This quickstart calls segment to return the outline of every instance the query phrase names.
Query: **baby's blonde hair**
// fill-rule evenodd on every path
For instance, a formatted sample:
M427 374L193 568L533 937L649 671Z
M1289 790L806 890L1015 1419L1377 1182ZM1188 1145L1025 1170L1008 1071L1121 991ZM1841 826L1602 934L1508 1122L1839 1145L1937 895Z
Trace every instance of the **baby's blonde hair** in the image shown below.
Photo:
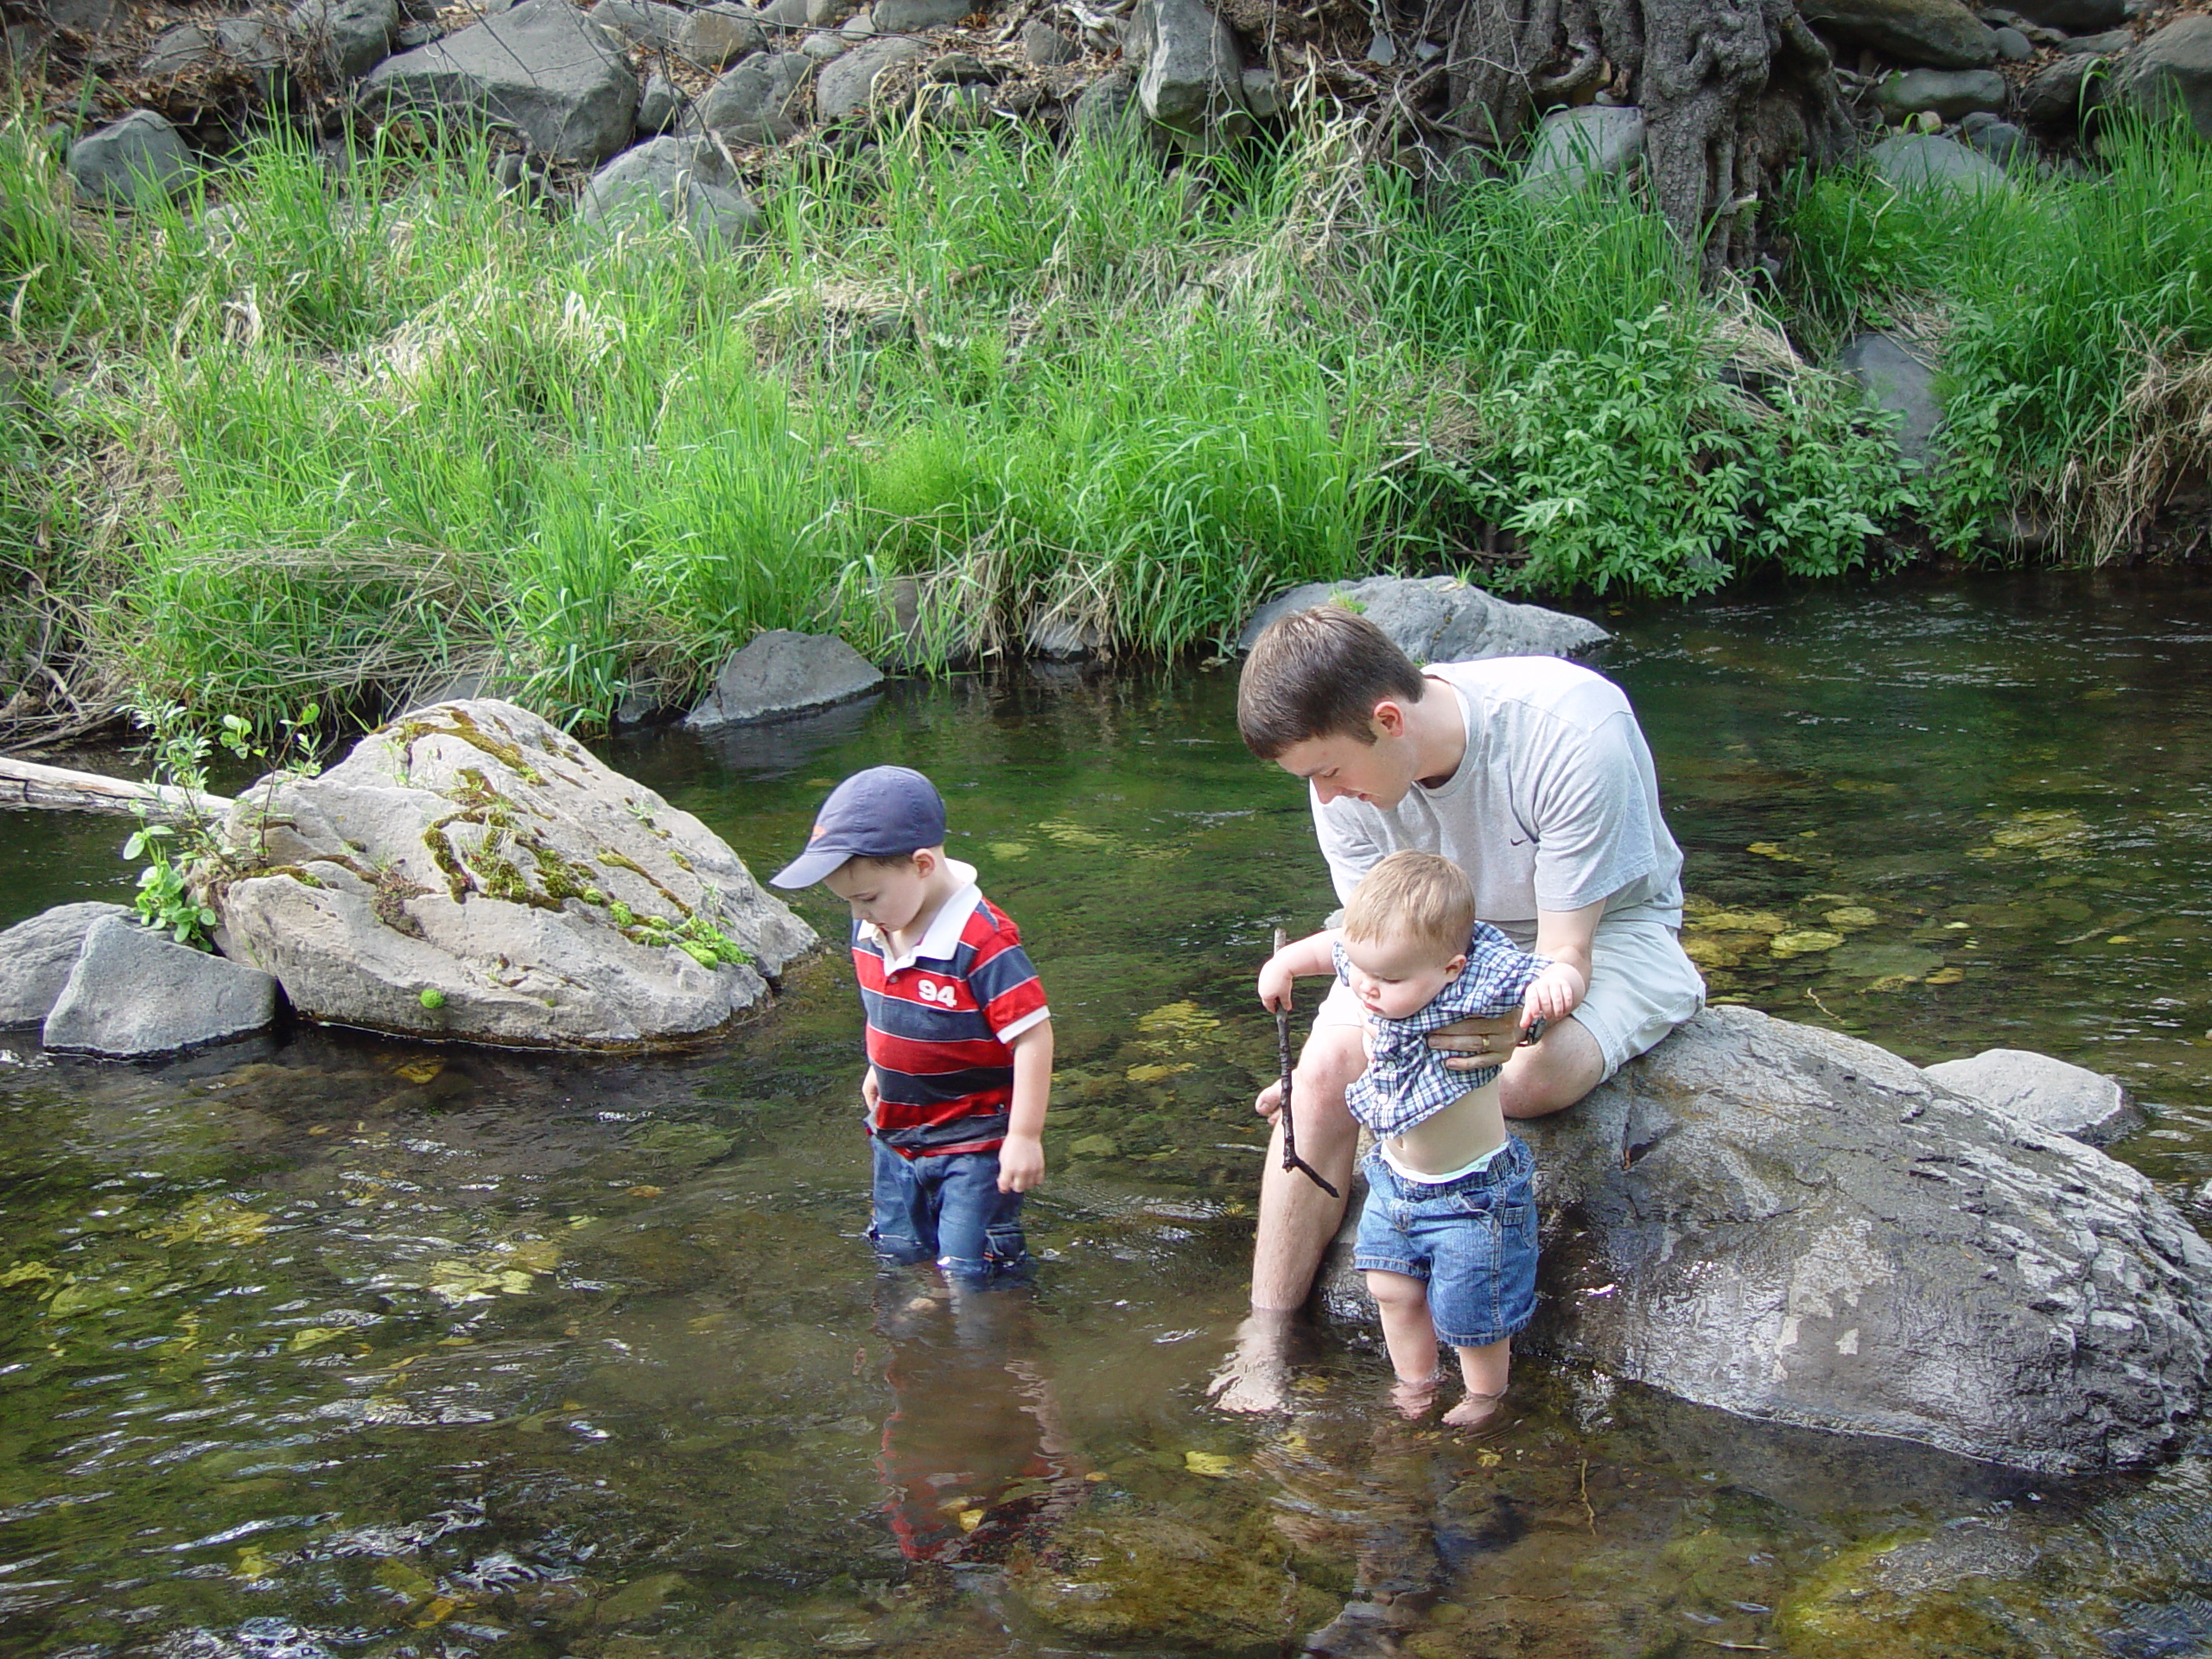
M1433 948L1445 959L1466 950L1476 918L1476 902L1471 880L1456 863L1434 854L1402 850L1388 855L1365 874L1343 915L1342 932L1353 943L1378 943L1388 938L1407 937Z

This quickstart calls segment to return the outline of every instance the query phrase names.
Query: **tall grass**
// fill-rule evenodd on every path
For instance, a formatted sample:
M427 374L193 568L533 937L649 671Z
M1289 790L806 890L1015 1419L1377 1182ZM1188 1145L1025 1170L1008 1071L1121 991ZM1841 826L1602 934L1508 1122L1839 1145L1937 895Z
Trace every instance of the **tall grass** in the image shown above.
M1950 543L1965 553L2003 554L1986 527L2015 506L2044 518L2103 557L2130 549L2168 489L2212 458L2212 153L2186 126L2121 120L2107 128L2094 174L2038 181L2024 175L2002 193L1897 196L1866 179L1829 178L1809 191L1790 226L1808 313L1836 335L1862 322L1914 322L1942 346L1948 459L1933 480L1935 524Z
M344 176L281 134L251 143L176 204L113 218L73 212L27 110L0 129L8 230L35 257L9 265L10 338L52 365L70 391L32 442L92 508L70 532L92 658L160 695L266 715L315 696L372 714L461 669L491 669L569 719L600 720L631 690L681 698L762 627L834 628L880 658L928 665L1064 629L1113 648L1168 652L1230 638L1256 601L1294 581L1461 567L1501 544L1516 559L1487 573L1525 586L1696 591L1752 564L1845 569L1902 494L1893 453L1820 375L1791 360L1764 394L1724 382L1732 322L1690 288L1662 220L1630 195L1531 200L1504 185L1476 187L1441 214L1387 175L1360 173L1324 130L1244 160L1169 164L1145 148L905 129L862 155L809 152L762 186L766 234L746 251L705 255L666 229L608 241L500 196L482 145L366 143Z

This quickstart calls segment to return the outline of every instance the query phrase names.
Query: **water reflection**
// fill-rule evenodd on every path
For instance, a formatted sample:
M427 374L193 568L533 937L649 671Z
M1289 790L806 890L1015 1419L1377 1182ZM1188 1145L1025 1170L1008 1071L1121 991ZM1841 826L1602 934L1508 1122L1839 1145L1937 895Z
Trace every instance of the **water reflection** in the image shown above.
M1388 1368L1359 1332L1325 1338L1283 1418L1246 1423L1209 1413L1203 1388L1242 1310L1259 1087L1274 1048L1249 982L1275 922L1310 926L1330 906L1303 804L1234 742L1227 673L899 687L813 752L731 765L677 733L613 755L729 837L756 868L787 855L834 776L885 760L931 771L951 800L955 838L1022 925L1053 997L1063 1062L1031 1234L1045 1265L1036 1297L970 1308L879 1281L868 1247L857 1009L834 951L798 967L779 1007L714 1049L652 1059L551 1059L313 1033L143 1070L38 1059L0 1068L0 1652L28 1655L700 1655L1281 1652L1312 1637L1423 1654L2186 1652L2205 1642L2204 1459L2133 1480L2052 1486L1900 1446L1758 1427L1539 1363L1516 1368L1512 1414L1478 1438L1395 1423L1378 1409ZM2188 582L2130 592L2037 579L1931 594L1840 594L1628 618L1609 658L1652 731L1715 985L1778 1014L1853 1029L1925 1061L2004 1042L2056 1051L2121 1075L2152 1109L2124 1154L2178 1194L2212 1177L2212 1029L2203 880L2212 759L2212 599ZM26 814L5 825L12 913L120 887L117 826Z

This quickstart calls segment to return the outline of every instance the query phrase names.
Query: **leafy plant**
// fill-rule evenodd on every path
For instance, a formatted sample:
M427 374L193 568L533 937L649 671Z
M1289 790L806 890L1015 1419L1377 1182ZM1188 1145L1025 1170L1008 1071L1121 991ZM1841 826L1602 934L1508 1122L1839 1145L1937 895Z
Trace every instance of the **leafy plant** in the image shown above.
M753 959L748 952L714 925L695 912L675 923L657 915L639 915L623 901L617 900L609 906L609 915L615 926L635 943L654 948L676 947L710 970L721 965L749 963Z

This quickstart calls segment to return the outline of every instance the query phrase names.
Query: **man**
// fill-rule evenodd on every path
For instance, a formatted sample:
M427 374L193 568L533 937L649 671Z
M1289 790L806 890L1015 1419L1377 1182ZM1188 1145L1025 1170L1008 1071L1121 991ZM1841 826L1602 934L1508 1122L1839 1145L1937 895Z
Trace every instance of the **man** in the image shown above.
M1681 855L1662 821L1652 758L1624 695L1596 673L1557 658L1518 657L1417 668L1376 626L1339 606L1325 605L1278 619L1257 639L1240 677L1238 725L1249 748L1308 784L1318 837L1340 901L1348 901L1367 868L1401 849L1440 854L1461 866L1475 885L1478 914L1522 946L1574 970L1585 987L1568 1014L1522 1048L1514 1020L1465 1021L1431 1038L1464 1067L1490 1066L1508 1052L1500 1084L1507 1117L1532 1118L1564 1109L1699 1009L1705 987L1680 945ZM1267 1410L1281 1402L1286 1343L1344 1207L1299 1173L1283 1169L1274 1141L1262 1178L1249 1319L1215 1389L1224 1409ZM1299 1150L1341 1190L1348 1184L1356 1138L1344 1095L1364 1066L1358 1003L1338 983L1322 1004L1293 1078ZM1280 1085L1270 1085L1255 1103L1271 1117L1280 1112Z

